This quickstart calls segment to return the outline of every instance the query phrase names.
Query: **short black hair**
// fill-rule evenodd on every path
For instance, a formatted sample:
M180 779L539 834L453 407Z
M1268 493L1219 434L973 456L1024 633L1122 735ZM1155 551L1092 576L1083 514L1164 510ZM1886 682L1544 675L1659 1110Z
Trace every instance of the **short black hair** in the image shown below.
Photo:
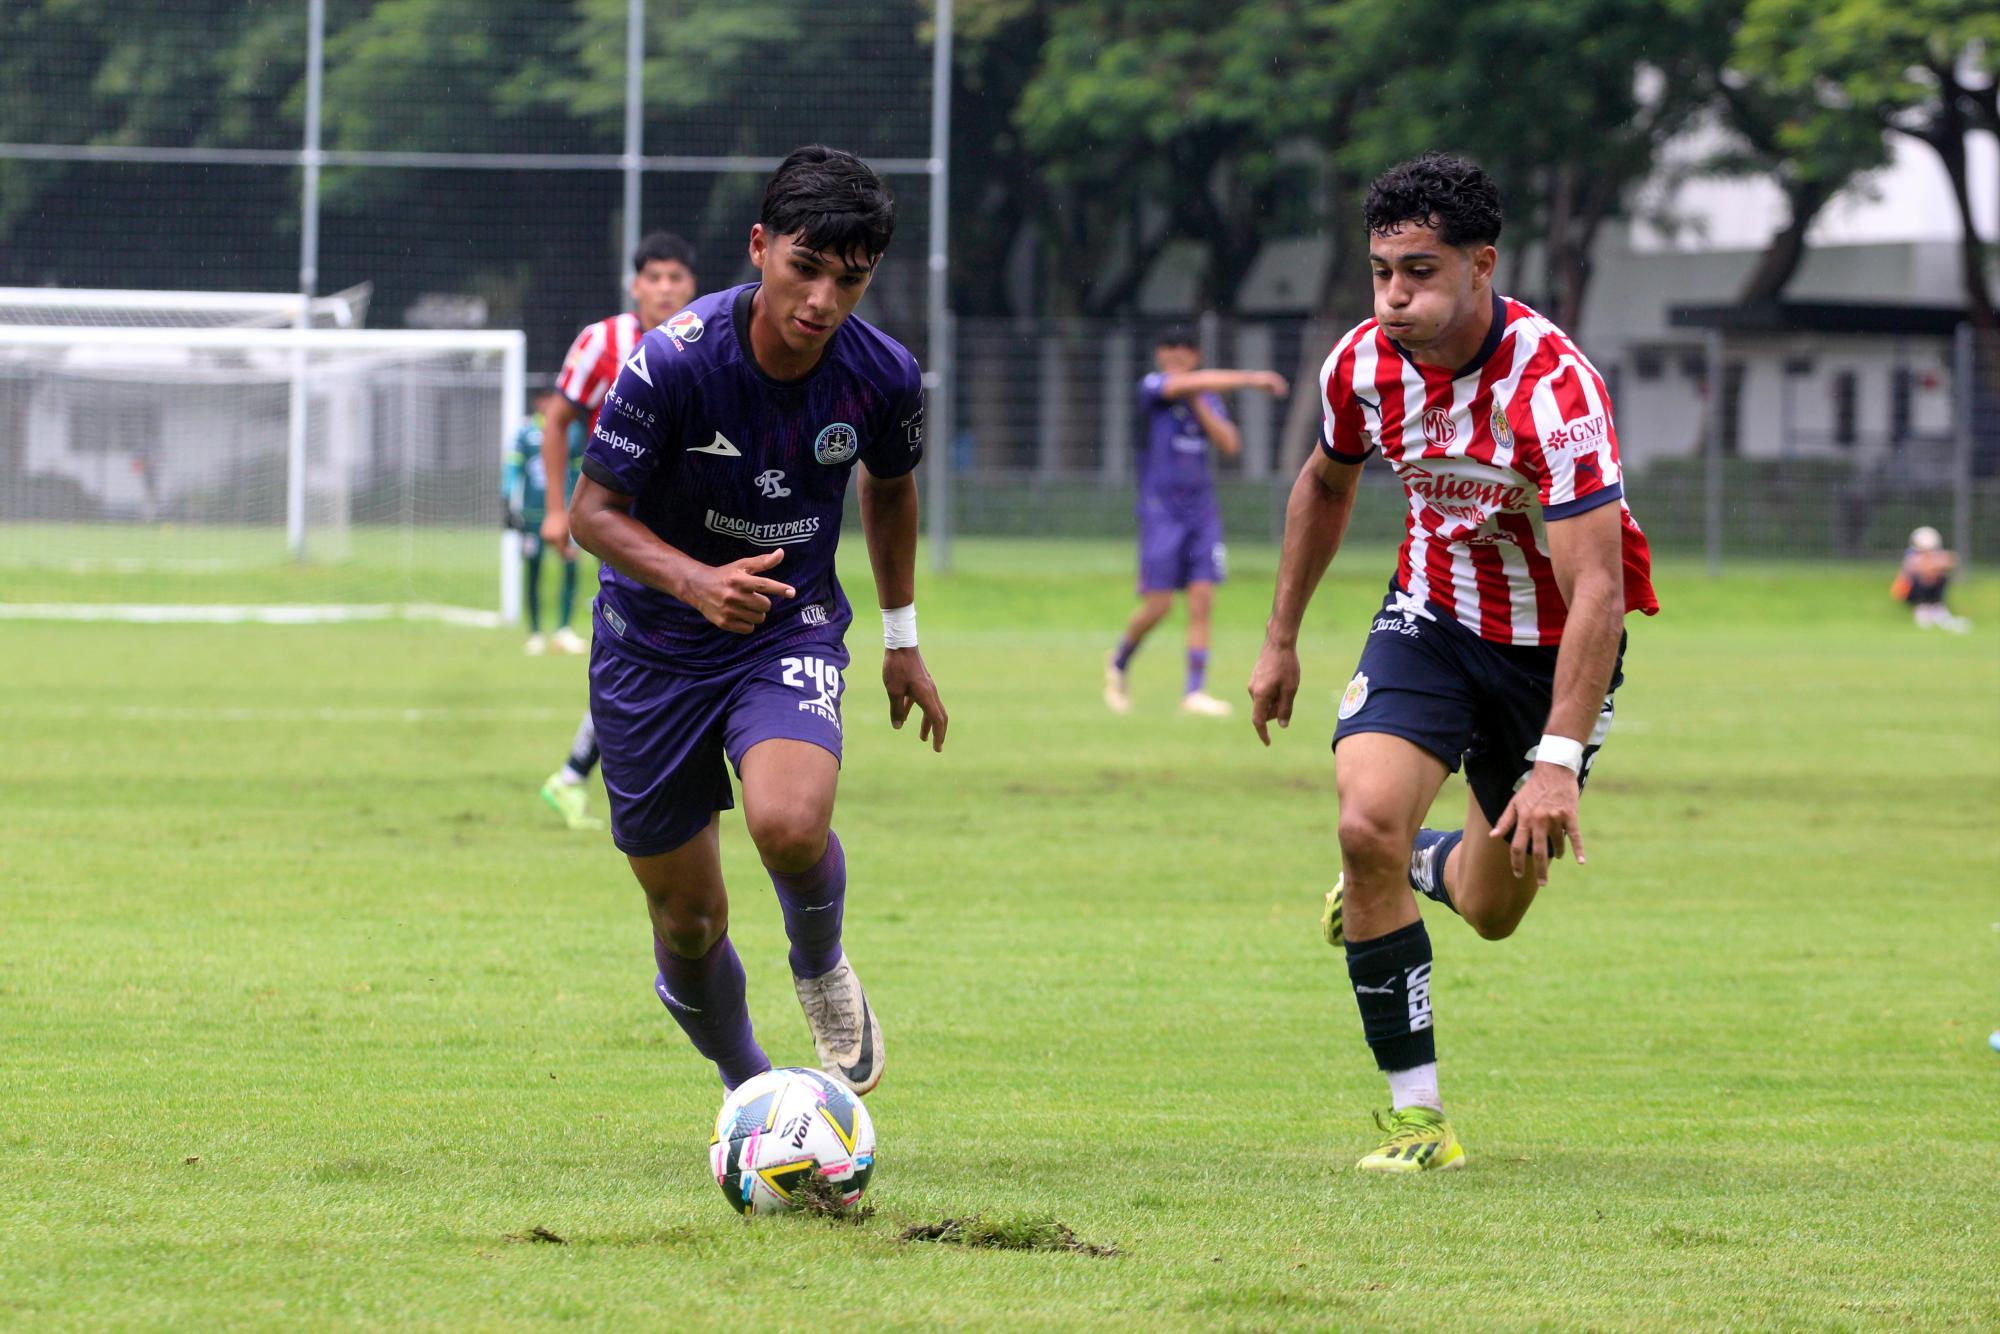
M1183 324L1174 324L1161 327L1153 341L1154 348L1181 347L1199 350L1199 340L1195 332L1190 326Z
M1494 244L1502 233L1503 211L1498 187L1483 169L1468 159L1440 152L1429 152L1414 160L1398 164L1377 177L1370 186L1363 209L1369 232L1384 237L1406 223L1435 226L1443 243L1454 246L1480 246Z
M766 186L759 222L774 236L797 236L803 249L844 257L860 252L872 263L885 252L893 236L896 219L896 202L884 182L865 162L851 154L816 143L796 149L781 164Z
M642 273L649 262L679 262L692 274L696 272L694 249L688 242L676 234L664 231L656 231L644 236L632 256L634 273Z

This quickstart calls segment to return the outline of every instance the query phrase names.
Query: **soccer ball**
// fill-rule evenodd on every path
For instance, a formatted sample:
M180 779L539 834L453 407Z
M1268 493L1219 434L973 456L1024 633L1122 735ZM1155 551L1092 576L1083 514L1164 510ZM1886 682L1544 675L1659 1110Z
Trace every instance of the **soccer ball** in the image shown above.
M843 1204L852 1205L860 1199L874 1170L875 1134L869 1115L854 1094L818 1069L782 1068L768 1071L743 1083L726 1097L717 1117L709 1156L714 1177L732 1208L745 1215L784 1212L798 1207L795 1190L815 1170L835 1187Z

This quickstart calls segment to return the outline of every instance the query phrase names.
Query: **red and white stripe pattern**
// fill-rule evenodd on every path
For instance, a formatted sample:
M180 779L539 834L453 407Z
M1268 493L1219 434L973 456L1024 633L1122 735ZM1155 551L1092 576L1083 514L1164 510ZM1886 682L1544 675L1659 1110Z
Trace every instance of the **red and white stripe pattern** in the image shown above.
M1594 367L1559 328L1521 302L1495 298L1498 341L1489 340L1490 354L1458 373L1408 359L1371 318L1339 340L1321 369L1324 452L1337 461L1357 465L1378 447L1405 486L1409 509L1396 577L1413 603L1430 602L1490 642L1550 646L1560 644L1566 611L1549 555L1545 524L1611 502L1621 506L1627 610L1657 611L1646 541L1626 506L1609 394Z
M615 382L621 366L632 354L644 333L636 314L622 313L587 326L578 334L567 354L556 383L557 390L573 403L589 411L588 429L594 430L605 396Z

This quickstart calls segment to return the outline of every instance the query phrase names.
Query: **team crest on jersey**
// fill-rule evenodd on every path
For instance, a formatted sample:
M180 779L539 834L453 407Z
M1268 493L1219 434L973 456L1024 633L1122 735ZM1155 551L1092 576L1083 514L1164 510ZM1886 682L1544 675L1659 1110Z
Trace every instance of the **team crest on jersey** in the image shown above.
M814 444L814 455L818 462L824 465L834 465L843 463L854 457L858 449L858 434L853 426L843 422L837 422L825 427L818 435Z
M1351 680L1342 695L1337 715L1340 720L1349 719L1365 705L1369 692L1370 681L1365 673L1357 672Z
M663 328L678 350L685 350L685 344L699 341L705 331L705 326L700 316L691 310L682 310L667 320Z
M1425 437L1432 445L1442 448L1449 446L1456 438L1457 428L1450 409L1442 407L1434 407L1425 412L1421 426Z
M1499 402L1495 400L1490 415L1490 429L1495 442L1503 449L1511 450L1514 446L1514 437L1504 409Z

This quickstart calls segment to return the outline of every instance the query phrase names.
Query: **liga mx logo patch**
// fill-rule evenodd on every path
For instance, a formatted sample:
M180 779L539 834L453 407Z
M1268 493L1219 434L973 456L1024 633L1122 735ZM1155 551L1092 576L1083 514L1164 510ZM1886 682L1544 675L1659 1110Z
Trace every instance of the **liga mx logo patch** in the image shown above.
M858 449L858 434L853 426L843 422L837 422L823 428L814 442L814 456L821 465L834 465L843 463L854 457Z
M705 326L700 316L691 310L684 310L677 313L666 321L665 330L669 338L674 341L677 350L684 350L684 344L699 341L705 331Z
M1365 705L1369 692L1370 682L1365 673L1357 672L1348 684L1342 695L1338 711L1338 719L1343 720L1349 719Z

